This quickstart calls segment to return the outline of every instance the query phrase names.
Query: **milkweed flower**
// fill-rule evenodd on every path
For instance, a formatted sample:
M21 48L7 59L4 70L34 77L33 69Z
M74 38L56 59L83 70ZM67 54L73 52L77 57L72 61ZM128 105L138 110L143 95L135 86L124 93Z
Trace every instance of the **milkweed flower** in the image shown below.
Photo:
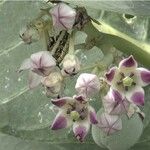
M52 17L53 22L53 26L57 29L61 30L65 30L72 29L73 26L75 22L76 12L75 10L66 4L64 3L59 3L50 10L50 13Z
M78 95L83 95L84 97L88 97L92 96L98 92L99 92L100 88L100 82L98 78L95 74L83 73L78 77L75 87L75 88L78 93Z
M114 67L109 70L105 75L106 79L108 83L111 87L113 89L115 89L124 94L128 101L135 104L139 106L143 106L144 104L144 91L142 87L143 87L150 84L150 71L147 69L143 68L139 68L137 67L137 63L133 56L132 55L127 58L124 59L119 63L119 67Z
M52 56L48 51L42 51L32 54L30 58L25 59L21 65L20 69L17 71L20 72L24 70L30 70L29 77L29 87L32 88L36 87L39 83L40 84L42 77L48 76L53 68L56 66L56 62L54 58Z
M51 126L52 131L53 130L56 130L66 128L71 126L72 124L73 126L73 131L76 138L81 142L84 140L89 130L90 126L90 124L97 124L98 122L97 123L96 113L93 107L89 105L88 101L82 96L75 96L73 97L65 97L57 99L52 99L51 102L59 108L58 114L56 116Z
M63 60L62 65L62 71L61 71L64 76L69 76L67 75L71 76L76 75L80 70L80 62L77 56L76 56L72 54L67 54Z

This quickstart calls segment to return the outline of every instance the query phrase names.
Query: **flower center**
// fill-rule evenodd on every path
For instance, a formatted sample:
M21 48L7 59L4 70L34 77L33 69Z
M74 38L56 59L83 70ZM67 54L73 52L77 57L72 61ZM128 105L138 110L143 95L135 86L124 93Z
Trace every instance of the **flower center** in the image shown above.
M117 82L117 84L122 86L127 92L129 88L137 84L135 83L133 78L134 74L132 72L129 76L125 76L124 73L120 73L121 77L119 82Z
M122 79L124 87L127 86L128 87L132 86L133 80L131 77L127 76L128 77L123 78L123 81Z
M80 118L80 114L76 111L72 111L70 114L71 118L74 122L78 120Z
M86 105L75 103L73 104L69 104L69 106L66 113L68 114L73 122L80 120L84 120L87 116L88 109L87 109Z

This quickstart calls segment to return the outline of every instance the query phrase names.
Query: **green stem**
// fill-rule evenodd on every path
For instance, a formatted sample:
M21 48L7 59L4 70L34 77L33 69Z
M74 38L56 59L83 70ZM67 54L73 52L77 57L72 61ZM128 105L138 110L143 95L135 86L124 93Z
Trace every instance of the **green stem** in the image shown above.
M74 54L75 48L74 44L75 42L75 31L72 31L69 42L69 49L68 54Z

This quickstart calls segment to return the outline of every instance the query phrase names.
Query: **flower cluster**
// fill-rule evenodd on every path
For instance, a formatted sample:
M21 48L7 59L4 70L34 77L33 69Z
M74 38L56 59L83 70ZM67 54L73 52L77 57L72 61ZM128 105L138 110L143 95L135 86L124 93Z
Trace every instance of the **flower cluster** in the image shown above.
M63 83L65 75L63 74L62 73L63 70L67 70L65 71L71 76L76 74L73 74L74 70L75 70L77 74L78 72L80 70L75 68L79 68L79 62L76 63L76 65L73 61L73 66L72 63L68 64L68 67L71 66L68 71L68 68L64 68L63 66L61 71L60 68L56 66L56 61L53 57L50 52L46 51L42 51L32 54L30 58L25 59L21 65L20 70L19 68L18 72L22 72L24 70L29 70L29 86L31 89L34 88L40 84L41 84L45 87L46 91L46 95L49 96L54 97L58 97L62 94L64 85ZM68 57L64 60L69 61L66 59L71 59L67 56L65 57ZM70 69L71 67L73 68L71 69Z
M59 108L58 114L56 116L51 126L52 131L53 130L56 130L69 127L72 125L73 125L73 131L76 138L81 142L83 141L87 134L89 130L90 126L90 124L96 124L98 123L95 110L94 109L89 103L90 96L94 94L100 90L100 82L98 81L98 77L96 76L97 75L84 73L79 76L75 86L77 93L78 94L72 97L64 97L57 99L52 99L51 102L56 106Z
M144 106L144 91L143 87L150 84L150 71L144 68L138 68L137 63L133 56L128 56L130 57L124 59L120 62L118 67L112 67L105 75L106 84L110 87L106 95L102 98L104 110L98 118L94 109L90 104L90 100L94 95L100 91L100 80L95 74L85 73L80 74L76 82L75 89L76 92L74 96L70 97L64 95L63 91L65 86L64 82L66 77L75 75L80 72L81 66L80 62L75 54L74 47L74 39L72 35L74 35L73 28L80 29L89 19L88 15L84 16L82 11L80 9L76 10L72 8L68 5L64 3L60 2L47 12L51 18L53 25L54 29L59 31L59 33L65 32L69 34L71 32L70 41L66 40L66 44L62 39L62 34L55 36L51 37L53 45L51 52L47 51L42 51L32 54L31 57L24 60L19 70L17 71L29 70L29 87L33 88L41 84L45 87L46 95L51 97L51 103L58 108L58 112L53 122L50 127L52 130L56 130L66 128L73 126L73 131L76 138L81 142L83 141L88 133L91 124L98 126L101 129L108 135L113 134L113 133L122 129L122 124L121 115L126 114L130 118L135 113L139 113L143 120L145 114L140 110L140 106ZM25 43L29 44L39 39L38 30L29 27L20 32L20 36ZM55 52L57 56L60 51L60 59L62 56L62 61L60 65L55 58L54 54ZM65 46L62 44L68 45L68 53L64 55L61 55Z

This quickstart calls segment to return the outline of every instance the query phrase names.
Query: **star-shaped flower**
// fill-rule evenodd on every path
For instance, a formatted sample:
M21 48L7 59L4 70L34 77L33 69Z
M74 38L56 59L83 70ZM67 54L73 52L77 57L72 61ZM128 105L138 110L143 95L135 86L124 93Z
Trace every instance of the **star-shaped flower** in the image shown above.
M137 68L137 63L133 56L132 55L124 59L119 63L119 67L114 67L109 70L105 75L108 83L112 87L110 88L115 89L124 94L128 101L135 104L139 106L144 105L144 91L142 87L143 87L150 84L150 72L148 69L142 68Z
M74 96L73 98L71 97L64 97L59 99L55 99L51 100L52 103L58 107L59 107L59 111L54 120L51 126L52 131L53 130L56 130L66 128L71 126L72 124L73 126L73 131L75 136L78 140L82 142L86 136L89 130L90 126L90 124L97 124L98 122L97 123L96 113L93 107L90 106L88 102L84 97L80 96Z

